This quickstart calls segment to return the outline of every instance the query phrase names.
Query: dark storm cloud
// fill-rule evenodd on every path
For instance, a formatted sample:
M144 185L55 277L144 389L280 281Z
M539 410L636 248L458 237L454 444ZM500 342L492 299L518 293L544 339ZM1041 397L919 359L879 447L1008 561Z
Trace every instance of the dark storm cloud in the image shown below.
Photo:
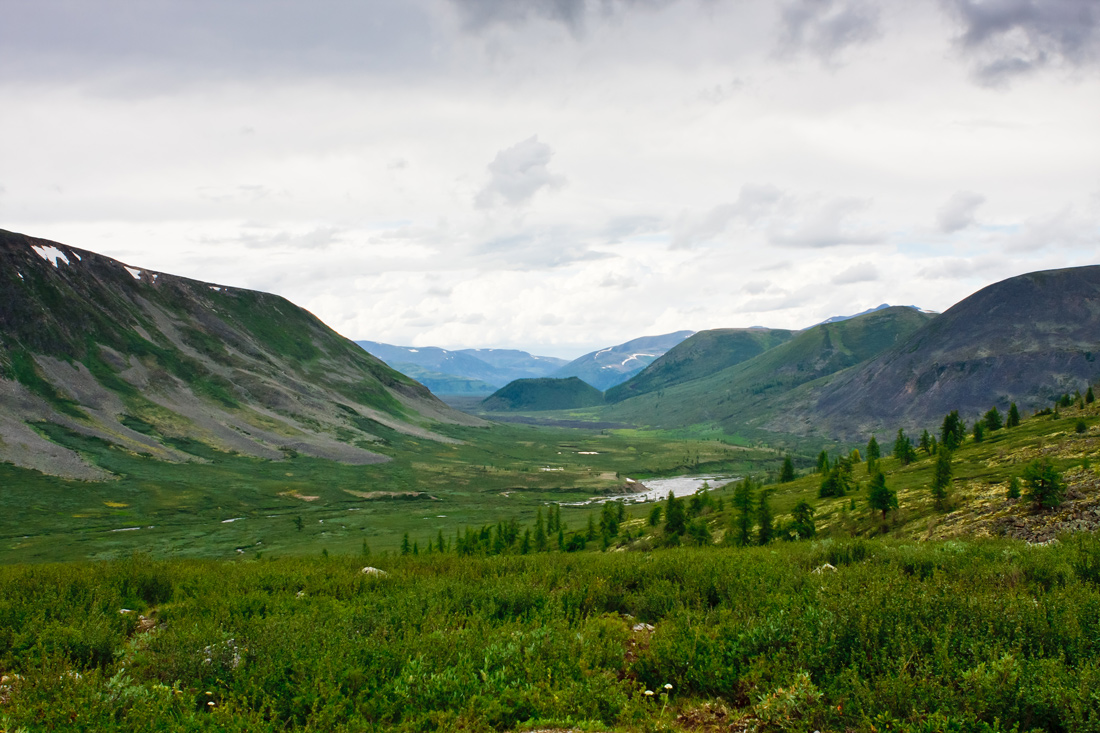
M961 47L976 60L975 73L979 81L987 85L999 85L1018 75L1050 65L1063 64L1078 66L1095 63L1100 57L1100 4L1093 0L944 0L949 10L962 25L962 34L957 40Z
M796 0L785 4L781 11L780 51L787 54L805 51L814 55L824 62L829 63L844 49L873 40L881 34L878 9L875 5L857 0Z
M189 0L185 2L114 0L40 0L6 3L0 9L0 80L35 82L54 80L73 81L105 75L122 76L152 84L257 76L284 79L304 74L406 71L424 67L433 60L433 19L424 3L411 0L322 0L306 3L289 0Z

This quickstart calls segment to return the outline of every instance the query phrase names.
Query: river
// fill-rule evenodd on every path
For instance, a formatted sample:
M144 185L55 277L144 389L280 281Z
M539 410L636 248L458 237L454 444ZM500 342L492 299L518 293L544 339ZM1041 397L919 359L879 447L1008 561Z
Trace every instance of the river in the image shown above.
M666 499L670 491L677 497L689 496L695 493L706 481L711 489L716 488L741 479L735 476L709 476L685 476L647 479L638 483L644 484L647 490L631 494L594 497L588 500L579 502L563 502L562 506L582 506L620 500L630 504L657 501Z

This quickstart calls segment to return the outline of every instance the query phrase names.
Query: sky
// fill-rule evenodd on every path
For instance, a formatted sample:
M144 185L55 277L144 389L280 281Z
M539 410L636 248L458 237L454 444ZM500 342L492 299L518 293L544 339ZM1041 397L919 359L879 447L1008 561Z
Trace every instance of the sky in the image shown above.
M279 294L308 309L346 337L415 346L515 348L567 358L644 335L724 327L804 328L833 315L855 313L885 302L941 311L988 284L1029 271L1100 263L1100 2L1086 0L0 0L0 227L98 252L140 267Z

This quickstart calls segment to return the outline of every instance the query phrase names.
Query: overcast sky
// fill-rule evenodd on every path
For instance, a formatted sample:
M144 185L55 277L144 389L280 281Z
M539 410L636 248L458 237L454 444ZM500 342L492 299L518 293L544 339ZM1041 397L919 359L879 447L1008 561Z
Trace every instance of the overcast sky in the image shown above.
M1026 271L1100 263L1100 2L1086 0L0 0L0 227L104 253L132 265L285 295L348 337L419 346L508 347L567 357L641 336L681 330L760 325L792 329L887 302L943 310L986 284Z

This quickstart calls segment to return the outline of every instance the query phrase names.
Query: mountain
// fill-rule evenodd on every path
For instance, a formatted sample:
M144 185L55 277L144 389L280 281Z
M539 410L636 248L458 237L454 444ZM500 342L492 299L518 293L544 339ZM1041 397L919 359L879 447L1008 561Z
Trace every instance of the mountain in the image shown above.
M594 387L602 391L626 381L678 344L693 334L690 330L655 336L641 337L616 346L609 347L584 355L562 367L550 375L556 378L578 377Z
M904 307L892 307L843 321L819 325L798 333L788 340L749 359L704 376L630 398L604 409L601 414L607 419L664 427L678 427L695 424L716 424L733 433L743 426L756 424L771 413L776 400L796 387L863 362L904 340L935 316Z
M131 266L82 249L0 230L0 457L1 461L70 478L99 479L110 477L76 451L50 439L58 431L98 439L123 450L173 462L200 460L187 448L197 442L217 450L268 459L298 453L355 465L390 460L372 449L391 431L453 443L430 429L434 423L470 423L471 418L448 408L417 382L393 370L329 328L311 314L279 296L203 282Z
M502 388L481 403L483 408L490 411L509 411L528 410L535 411L572 409L595 406L603 403L603 394L598 390L575 376L566 378L541 378L516 380Z
M771 429L803 432L810 430L855 437L876 429L934 427L952 409L971 421L994 405L1004 411L1013 400L1022 411L1049 406L1054 396L1084 388L1100 376L1100 265L1030 273L995 283L966 298L866 364L842 374L811 391L793 393L769 425Z
M714 329L696 333L675 346L629 380L605 391L605 399L609 402L619 402L628 398L707 376L747 360L789 340L797 332L778 329L751 328L747 329Z
M514 380L518 379L547 376L569 362L553 357L535 356L523 351L507 349L475 349L449 350L436 347L405 347L364 340L355 342L391 367L426 384L435 394L488 394Z
M888 304L884 303L876 307L868 309L857 314L845 316L834 316L827 319L816 325L839 322L892 307ZM916 306L900 306L907 307L920 312L933 314L935 312L922 309Z

